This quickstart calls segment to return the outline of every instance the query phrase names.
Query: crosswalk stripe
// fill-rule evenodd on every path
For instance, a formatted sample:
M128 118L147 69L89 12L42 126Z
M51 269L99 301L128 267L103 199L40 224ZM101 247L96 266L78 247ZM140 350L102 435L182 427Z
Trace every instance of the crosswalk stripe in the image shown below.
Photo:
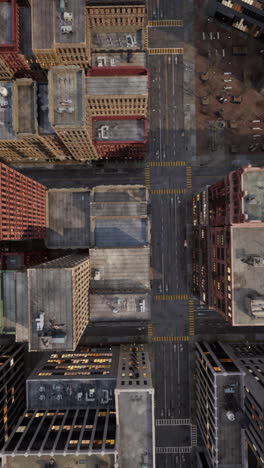
M156 419L155 421L155 425L158 426L165 426L169 425L178 426L190 425L191 423L190 419L175 419L171 418L173 419Z
M173 54L180 55L184 53L184 49L182 48L148 48L148 53L152 55L156 55Z
M189 341L189 336L154 336L153 339L154 342L174 342L185 341Z
M182 194L186 193L187 189L185 188L181 188L179 189L151 189L151 194L156 195L176 194Z
M149 27L166 26L183 26L183 20L155 20L153 21L149 21L148 24Z
M154 295L154 300L166 301L169 300L188 300L189 298L189 296L187 295L156 295L155 297Z
M149 165L153 167L171 166L186 166L186 162L184 161L153 161L152 163L151 161Z
M146 50L148 47L148 27L145 27L144 30L144 46Z

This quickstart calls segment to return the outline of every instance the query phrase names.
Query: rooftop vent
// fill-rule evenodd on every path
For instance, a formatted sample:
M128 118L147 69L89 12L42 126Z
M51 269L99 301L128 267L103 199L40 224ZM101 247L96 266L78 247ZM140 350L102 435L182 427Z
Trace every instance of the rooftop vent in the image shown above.
M7 88L3 87L5 86L0 86L0 95L4 97L6 97L8 95L8 91Z
M246 258L242 258L241 261L248 264L248 265L256 267L264 267L264 257L259 255L251 255Z
M137 43L136 36L131 34L127 34L129 35L126 35L127 45L127 47L135 47Z
M107 62L107 60L105 56L98 56L97 59L97 63L98 67L101 67L106 66Z
M109 139L109 133L108 135L109 127L110 126L105 125L101 126L98 130L98 134L99 138L105 139Z
M62 34L69 34L73 32L73 28L72 25L63 25L62 24L61 29Z
M101 279L101 275L99 270L94 270L93 275L93 279L95 280L99 280Z
M249 314L255 318L264 318L264 296L259 296L255 295L257 296L252 296L246 297L246 303Z
M64 12L63 14L63 18L65 22L72 23L73 19L73 13L69 12Z

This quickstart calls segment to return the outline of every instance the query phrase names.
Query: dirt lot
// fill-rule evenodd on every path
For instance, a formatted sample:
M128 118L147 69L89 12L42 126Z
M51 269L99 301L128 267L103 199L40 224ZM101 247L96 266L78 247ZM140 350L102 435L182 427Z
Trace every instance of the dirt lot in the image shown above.
M263 160L264 154L264 97L259 93L261 77L264 91L264 53L259 53L262 48L264 52L264 43L241 32L234 29L230 29L216 21L208 19L205 0L196 0L196 23L195 30L196 52L196 91L197 153L201 156L216 150L209 128L216 120L223 121L224 130L222 132L223 138L222 147L226 154L230 154L231 145L236 145L232 148L244 156L249 154L251 159L259 156L259 161ZM247 55L233 55L233 46L245 46L247 50ZM242 103L232 103L233 96L242 98ZM204 82L200 77L203 73L208 73ZM220 103L219 96L225 101ZM206 98L203 105L202 98Z

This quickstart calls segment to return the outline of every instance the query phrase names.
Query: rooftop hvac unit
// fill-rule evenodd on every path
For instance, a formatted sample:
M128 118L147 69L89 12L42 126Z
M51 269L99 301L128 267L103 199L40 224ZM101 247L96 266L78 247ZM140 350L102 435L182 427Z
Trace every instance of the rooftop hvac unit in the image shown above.
M112 66L116 66L116 62L115 58L111 58L110 61L110 65Z
M145 312L145 299L141 299L139 302L139 309L141 313Z
M101 67L106 66L107 60L105 56L101 56L97 57L97 63L98 67Z
M4 100L0 100L0 106L1 108L5 108L8 107L8 101Z
M46 398L45 394L41 393L39 396L39 400L44 401Z
M4 97L6 97L8 95L8 91L7 88L3 87L5 86L0 86L0 95Z
M128 34L126 37L127 43L127 47L135 47L137 43L136 36L131 34Z
M73 13L69 12L65 12L64 11L63 16L64 21L71 23L73 20Z
M99 280L101 279L101 275L99 270L95 270L93 274L93 279L95 280Z
M109 132L109 126L105 125L103 126L101 126L99 130L99 132L101 136L102 139L109 139L108 130Z
M68 34L73 32L73 30L72 25L63 25L62 24L61 29L62 34Z

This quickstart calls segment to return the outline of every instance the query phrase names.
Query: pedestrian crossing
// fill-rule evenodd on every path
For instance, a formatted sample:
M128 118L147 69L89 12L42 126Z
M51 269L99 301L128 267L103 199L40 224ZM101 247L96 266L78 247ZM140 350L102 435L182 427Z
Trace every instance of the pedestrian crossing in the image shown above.
M179 27L183 26L183 20L152 20L154 21L149 21L148 24L149 27L169 26L175 26Z
M187 166L186 169L186 173L187 185L186 183L187 189L191 189L192 187L192 168L189 166Z
M155 295L154 298L154 300L161 301L168 301L183 300L187 300L191 297L187 295Z
M179 453L177 454L186 453L190 453L192 449L192 447L184 446L181 446L177 447L156 447L156 453L159 454L168 454Z
M169 54L180 55L184 54L184 49L182 48L148 48L148 53L151 55L160 55Z
M195 425L191 425L191 445L192 447L197 446L197 426Z
M145 169L145 184L147 188L150 188L150 168L148 165Z
M187 192L187 189L151 189L151 194L155 195L159 195L176 194L183 194Z
M145 27L144 30L144 48L147 49L148 47L148 27Z
M195 322L194 305L194 301L192 300L190 300L188 305L189 313L189 335L191 336L195 335Z
M188 419L156 419L155 421L155 425L158 426L179 426L190 425L190 419L186 418ZM197 426L193 426L191 427L195 427Z
M156 342L174 342L189 341L189 336L155 336L154 338L153 336L153 341Z
M153 324L148 324L147 327L147 331L148 337L152 338L153 336Z
M176 166L186 166L186 161L154 161L149 163L149 165L152 167L159 167Z

